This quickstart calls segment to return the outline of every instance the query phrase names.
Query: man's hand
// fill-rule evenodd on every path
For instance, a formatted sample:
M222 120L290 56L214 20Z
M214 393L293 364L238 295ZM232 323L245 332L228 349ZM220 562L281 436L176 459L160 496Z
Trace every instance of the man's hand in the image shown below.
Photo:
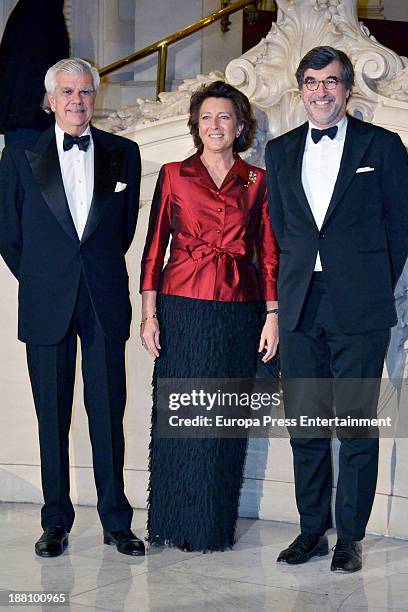
M279 341L278 315L274 314L270 314L266 316L266 320L262 330L258 351L261 352L265 349L266 350L265 354L262 358L262 362L266 363L272 359L276 353Z

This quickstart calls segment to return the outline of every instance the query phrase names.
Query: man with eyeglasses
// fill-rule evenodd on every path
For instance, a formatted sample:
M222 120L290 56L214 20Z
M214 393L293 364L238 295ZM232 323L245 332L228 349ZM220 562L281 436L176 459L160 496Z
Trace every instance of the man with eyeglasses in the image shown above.
M138 214L141 168L138 144L131 141L99 130L90 125L99 83L99 73L88 63L76 57L59 61L49 69L45 77L45 85L52 110L55 115L55 124L41 135L32 147L16 144L5 147L0 165L0 253L19 283L19 339L26 344L28 365L39 429L42 480L44 503L41 513L41 521L44 532L35 545L35 553L41 557L55 557L64 553L74 518L74 510L69 493L69 442L78 336L81 342L84 401L88 418L98 502L97 507L104 533L104 542L116 546L119 552L129 555L144 555L144 544L131 531L132 509L125 495L123 478L124 452L123 418L126 400L125 345L129 332L131 313L125 255L133 239Z
M281 252L278 285L281 369L284 385L284 400L287 416L299 417L310 412L319 416L357 414L362 417L376 415L380 381L391 328L396 322L393 291L408 254L408 164L407 153L398 135L347 115L346 106L354 81L353 65L346 54L330 47L316 47L300 61L296 76L308 120L305 124L269 142L266 151L270 215ZM375 496L378 460L378 434L364 429L337 431L340 442L339 465L335 511L337 540L331 565L333 571L353 572L362 568L361 544ZM302 430L299 426L291 436L294 465L296 501L300 516L301 534L278 557L279 562L302 564L312 557L328 555L327 531L331 526L332 469L330 442L331 430Z

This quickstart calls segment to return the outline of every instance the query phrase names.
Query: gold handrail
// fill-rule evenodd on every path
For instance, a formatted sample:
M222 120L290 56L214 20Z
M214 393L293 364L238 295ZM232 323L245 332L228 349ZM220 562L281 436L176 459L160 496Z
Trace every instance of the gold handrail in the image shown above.
M167 65L167 52L168 46L176 42L185 38L191 34L206 27L216 21L221 19L250 5L256 4L258 0L238 0L233 4L228 6L215 12L193 24L192 24L173 34L159 40L142 49L106 66L99 71L101 78L127 65L144 58L158 51L157 85L156 88L157 97L165 88Z

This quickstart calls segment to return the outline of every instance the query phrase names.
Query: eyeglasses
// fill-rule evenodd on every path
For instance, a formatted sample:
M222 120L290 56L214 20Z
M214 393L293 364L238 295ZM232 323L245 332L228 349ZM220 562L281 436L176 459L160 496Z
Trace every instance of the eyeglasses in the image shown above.
M342 80L336 77L329 77L322 80L318 80L311 77L307 77L304 81L304 84L309 91L315 91L319 89L320 83L323 83L325 89L332 90L336 88L338 84L342 82Z

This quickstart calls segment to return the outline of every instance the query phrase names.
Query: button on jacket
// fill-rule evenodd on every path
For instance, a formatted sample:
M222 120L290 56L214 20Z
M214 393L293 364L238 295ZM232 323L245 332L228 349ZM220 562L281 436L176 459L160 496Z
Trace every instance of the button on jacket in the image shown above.
M277 300L276 285L278 269L278 249L268 215L265 172L261 169L246 163L238 156L220 188L216 186L197 153L184 161L165 164L161 169L152 203L148 233L142 261L140 290L157 290L162 293L207 300L236 301ZM164 260L170 234L172 238L169 261L162 271Z

